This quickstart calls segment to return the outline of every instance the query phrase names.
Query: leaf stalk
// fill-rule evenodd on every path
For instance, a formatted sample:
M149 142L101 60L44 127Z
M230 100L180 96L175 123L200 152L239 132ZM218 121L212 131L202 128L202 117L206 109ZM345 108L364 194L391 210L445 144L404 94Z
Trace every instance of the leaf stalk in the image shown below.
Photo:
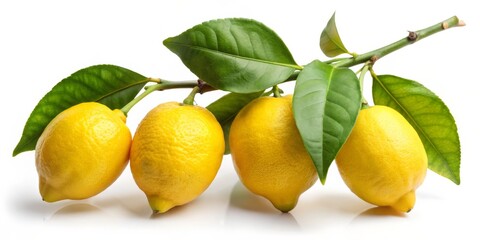
M276 86L273 86L272 90L275 98L277 98L281 97L282 92L283 94L283 90L282 90L277 86L279 85L274 85Z
M187 97L183 100L183 104L186 105L194 105L194 99L196 94L200 92L200 88L201 87L195 86Z
M364 96L363 92L364 88L363 89L364 83L364 79L366 74L372 67L372 63L369 61L368 60L362 68L359 77L360 89L362 93L362 106L368 106L368 102Z

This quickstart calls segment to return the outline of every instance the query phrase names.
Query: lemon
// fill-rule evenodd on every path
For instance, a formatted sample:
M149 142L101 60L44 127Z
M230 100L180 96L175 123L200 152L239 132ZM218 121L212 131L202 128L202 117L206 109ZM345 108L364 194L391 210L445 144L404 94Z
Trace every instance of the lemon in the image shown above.
M65 110L56 116L46 127L38 140L35 151L36 165L39 178L39 187L41 195L44 201L51 202L67 199L85 199L100 193L117 179L128 163L131 135L129 129L125 124L126 116L119 110L111 110L103 104L92 102L87 102L76 105Z
M213 180L221 164L225 147L222 128L212 113L200 106L184 105L174 102L167 102L159 105L150 111L139 124L133 139L131 150L131 170L135 181L139 188L146 194L151 208L156 212L163 213L176 206L185 204L193 200L206 190Z
M340 150L336 158L337 167L346 185L359 197L367 202L379 206L389 206L401 212L409 212L415 204L415 191L422 183L426 174L428 163L426 152L420 138L415 130L402 115L393 109L385 106L375 106L361 110L350 136Z
M288 212L296 206L299 196L313 185L318 178L314 165L304 146L294 120L292 110L292 95L282 97L261 97L252 101L238 113L231 126L229 139L231 154L236 171L242 183L252 192L266 198L279 210L283 212Z

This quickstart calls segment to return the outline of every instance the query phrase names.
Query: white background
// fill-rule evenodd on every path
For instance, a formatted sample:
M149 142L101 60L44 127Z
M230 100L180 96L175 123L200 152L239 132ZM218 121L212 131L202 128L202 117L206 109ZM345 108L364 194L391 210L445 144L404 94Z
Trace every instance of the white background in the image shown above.
M480 32L478 12L471 1L353 1L273 1L245 0L236 2L220 1L52 1L2 0L0 4L0 87L1 118L0 131L0 239L19 239L29 237L37 239L135 238L181 239L206 237L236 239L251 237L273 238L358 239L415 239L452 238L463 236L474 239L479 237L477 220L480 213L478 201L479 165L477 139L480 133L478 125L478 48ZM375 66L377 74L392 74L417 80L435 92L446 102L456 119L462 144L461 185L456 185L430 171L424 183L417 191L417 204L411 213L400 215L365 203L350 192L343 183L333 163L325 186L317 184L303 194L296 208L288 214L280 214L268 202L247 192L238 181L229 156L225 156L221 169L209 189L195 201L185 206L176 208L163 215L152 216L145 197L135 184L128 168L112 186L102 193L87 200L77 201L64 201L50 204L42 202L37 187L38 182L33 152L22 153L13 159L12 152L21 135L25 122L36 104L57 82L84 67L105 63L123 66L147 76L175 80L191 80L196 79L176 56L162 45L162 41L206 20L228 17L254 18L264 23L280 35L299 64L306 64L315 59L326 59L318 47L319 34L335 10L339 31L345 44L350 51L362 53L387 44L406 36L408 30L419 30L456 14L467 23L466 27L453 29L440 33L381 59ZM130 112L128 124L133 133L141 118L154 106L165 101L181 101L189 92L182 90L153 93ZM217 92L198 96L197 103L205 106L223 93ZM286 92L291 93L291 85L282 86ZM366 89L371 87L367 80Z

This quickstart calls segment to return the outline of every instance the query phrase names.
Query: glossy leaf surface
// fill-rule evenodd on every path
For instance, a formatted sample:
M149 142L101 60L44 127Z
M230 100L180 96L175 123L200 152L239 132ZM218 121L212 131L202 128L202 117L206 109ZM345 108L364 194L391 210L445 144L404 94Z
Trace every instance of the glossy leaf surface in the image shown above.
M416 81L406 79L391 75L380 75L374 77L373 86L373 96L375 104L388 106L393 108L403 115L415 129L419 135L423 143L426 150L429 162L429 168L435 172L449 179L455 183L460 185L460 159L461 155L459 138L455 121L448 108L442 100L430 90Z
M341 54L345 53L349 53L349 52L344 45L339 35L336 25L335 18L335 14L333 14L323 31L322 31L320 39L320 47L322 51L326 56L330 57L334 57Z
M121 108L134 98L148 81L144 76L124 68L112 65L96 65L77 71L57 84L39 101L27 120L20 140L13 152L14 156L25 151L34 150L37 141L44 129L52 119L64 110L74 105L84 102L96 101L104 104L113 109Z
M325 183L327 172L336 155L352 130L361 106L361 93L359 81L354 72L349 69L343 68L336 68L316 60L306 66L299 75L297 79L293 100L293 108L296 124L302 137L305 146L316 166L321 182Z
M189 69L201 79L217 89L240 93L248 93L262 91L285 80L298 68L289 50L277 34L263 24L253 20L238 18L231 18L208 21L195 26L177 36L166 39L163 44L177 55Z

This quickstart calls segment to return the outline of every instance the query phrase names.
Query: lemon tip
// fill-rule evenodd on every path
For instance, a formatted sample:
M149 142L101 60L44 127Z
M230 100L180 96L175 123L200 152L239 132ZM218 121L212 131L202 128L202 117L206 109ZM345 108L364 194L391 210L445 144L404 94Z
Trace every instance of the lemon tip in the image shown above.
M401 197L394 203L390 206L394 209L400 212L402 212L409 213L413 208L415 204L416 199L415 195L415 191L411 190L413 191L408 192Z
M176 206L173 202L162 198L158 196L147 196L147 198L149 202L151 208L154 213L155 214L159 214L164 213L168 211L172 208Z

